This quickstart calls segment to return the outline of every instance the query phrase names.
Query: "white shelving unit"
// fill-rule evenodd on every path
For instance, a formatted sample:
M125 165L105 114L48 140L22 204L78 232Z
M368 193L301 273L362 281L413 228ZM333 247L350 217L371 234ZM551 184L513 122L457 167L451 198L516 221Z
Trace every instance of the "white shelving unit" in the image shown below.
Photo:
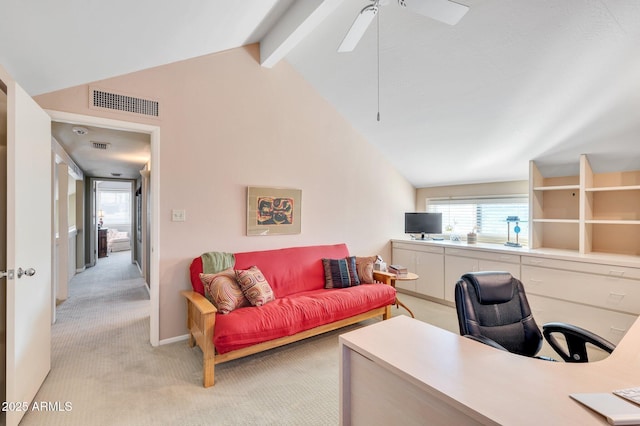
M532 249L545 248L571 250L583 254L595 252L636 256L640 256L640 171L626 171L607 173L594 173L587 155L582 155L579 160L580 170L578 175L555 177L544 177L533 160L530 164L530 208L531 226L530 245Z
M544 247L579 251L580 197L580 176L543 177L535 163L530 162L530 219L531 223L530 230L530 246L535 249Z

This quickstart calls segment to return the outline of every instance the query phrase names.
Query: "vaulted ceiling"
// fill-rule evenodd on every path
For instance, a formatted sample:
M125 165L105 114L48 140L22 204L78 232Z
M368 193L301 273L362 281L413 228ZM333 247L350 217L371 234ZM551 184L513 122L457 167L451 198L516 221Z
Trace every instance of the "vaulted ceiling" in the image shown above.
M640 1L629 0L458 0L471 8L457 25L450 26L397 6L397 0L383 0L379 15L379 33L375 21L352 53L337 53L336 49L359 11L370 2L366 0L191 0L161 3L151 0L96 2L66 0L21 2L13 0L3 6L0 16L0 62L30 94L34 95L261 41L263 62L289 61L370 143L380 149L405 177L417 187L451 184L528 179L528 161L535 158L549 174L563 174L562 163L575 163L579 154L590 154L598 171L640 168Z

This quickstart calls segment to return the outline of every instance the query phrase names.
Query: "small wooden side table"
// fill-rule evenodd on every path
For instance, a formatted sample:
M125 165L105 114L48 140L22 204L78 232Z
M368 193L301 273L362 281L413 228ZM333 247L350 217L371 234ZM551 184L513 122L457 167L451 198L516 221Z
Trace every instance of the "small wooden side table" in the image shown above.
M107 238L108 228L102 228L98 230L98 258L108 257L108 243Z
M395 281L409 281L418 279L419 277L416 273L408 272L406 276L398 277L397 275L387 272L374 271L375 273L382 277L388 278L391 286L395 288L396 286ZM396 295L396 307L401 306L408 311L412 318L415 318L413 312L403 303L399 300Z

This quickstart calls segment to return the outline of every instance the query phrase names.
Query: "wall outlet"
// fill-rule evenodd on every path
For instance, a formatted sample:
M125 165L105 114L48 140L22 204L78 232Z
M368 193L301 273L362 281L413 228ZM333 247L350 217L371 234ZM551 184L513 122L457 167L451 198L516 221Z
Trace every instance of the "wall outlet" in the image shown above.
M173 209L172 212L172 221L175 222L182 222L186 221L186 211L182 209Z

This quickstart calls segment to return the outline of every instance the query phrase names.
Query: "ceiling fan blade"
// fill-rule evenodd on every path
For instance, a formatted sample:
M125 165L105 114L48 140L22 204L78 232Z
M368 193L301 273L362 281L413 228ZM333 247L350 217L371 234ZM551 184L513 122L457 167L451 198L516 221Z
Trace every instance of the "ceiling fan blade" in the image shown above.
M358 15L338 48L338 52L349 52L353 51L378 12L378 7L375 3L374 5L369 5L362 9Z
M447 0L398 0L399 5L411 11L439 21L452 25L456 25L469 9L469 7L464 5Z

